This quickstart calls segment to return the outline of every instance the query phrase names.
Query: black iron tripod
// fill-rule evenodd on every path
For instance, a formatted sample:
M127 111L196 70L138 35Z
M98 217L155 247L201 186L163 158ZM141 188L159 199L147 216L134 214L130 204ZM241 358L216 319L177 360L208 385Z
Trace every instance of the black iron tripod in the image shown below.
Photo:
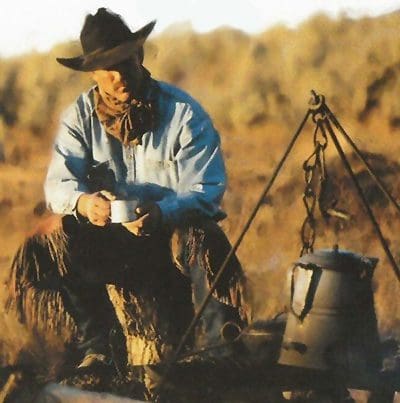
M385 239L378 222L374 214L362 188L346 155L336 135L335 130L339 132L350 146L365 167L371 177L390 202L395 206L396 210L400 213L400 205L388 190L386 186L376 174L366 159L325 102L325 97L311 90L312 97L309 103L309 107L304 117L268 181L241 232L221 266L208 293L196 314L189 325L172 357L168 361L165 368L162 381L160 383L158 389L162 389L163 381L167 376L170 366L174 363L178 361L185 345L195 327L198 323L229 261L236 252L253 221L257 213L271 189L283 166L291 152L307 121L311 118L316 125L316 129L321 131L327 141L328 135L333 143L347 172L353 183L367 215L373 226L376 235L390 263L396 277L400 282L400 269ZM304 242L302 251L312 249L312 244L306 244L304 248ZM323 143L322 148L327 145Z

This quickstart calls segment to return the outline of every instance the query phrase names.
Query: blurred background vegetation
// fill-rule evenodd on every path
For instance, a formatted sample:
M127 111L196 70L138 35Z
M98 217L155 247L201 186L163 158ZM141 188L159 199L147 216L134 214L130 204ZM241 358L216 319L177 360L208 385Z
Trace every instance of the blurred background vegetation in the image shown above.
M231 240L235 240L279 159L307 109L311 88L325 94L328 104L394 194L400 201L400 34L400 12L379 17L354 20L344 16L337 20L318 14L294 30L280 25L254 36L226 27L200 35L185 26L169 30L146 43L145 64L155 78L178 85L200 101L211 116L221 135L229 176L229 185L223 205L230 216L222 223ZM43 195L42 186L53 140L62 110L92 84L88 76L65 68L56 63L55 56L71 57L81 53L79 43L59 44L48 53L34 53L0 61L0 236L1 242L0 261L4 276L17 247L38 222L43 212ZM285 303L283 296L287 270L300 253L299 230L305 215L301 197L304 186L302 163L312 150L312 126L308 125L270 195L261 208L239 251L240 257L251 286L255 318L263 318L278 312ZM316 247L330 247L336 243L341 247L381 258L373 281L381 336L400 335L400 288L331 144L328 148L328 169L338 185L339 206L351 214L351 221L332 219L327 223L319 219ZM358 176L366 190L370 201L397 260L400 265L400 218L389 206L356 160L352 158Z

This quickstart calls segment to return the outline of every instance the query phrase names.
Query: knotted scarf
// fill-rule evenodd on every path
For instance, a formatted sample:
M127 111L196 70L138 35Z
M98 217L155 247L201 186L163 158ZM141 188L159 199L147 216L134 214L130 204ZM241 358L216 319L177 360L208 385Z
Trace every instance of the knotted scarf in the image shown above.
M157 115L156 106L156 96L157 86L150 77L150 73L144 69L145 75L140 93L140 97L136 98L131 97L124 103L116 100L111 96L100 94L98 86L94 90L94 98L95 110L100 121L108 134L116 138L126 146L141 144L142 136L147 132L155 128Z

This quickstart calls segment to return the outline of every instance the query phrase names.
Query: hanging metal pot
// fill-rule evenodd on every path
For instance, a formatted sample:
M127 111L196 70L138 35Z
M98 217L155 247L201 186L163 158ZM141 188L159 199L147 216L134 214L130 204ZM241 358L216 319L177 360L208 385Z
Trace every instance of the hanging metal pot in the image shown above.
M283 339L279 361L280 364L324 370L328 369L343 370L350 373L368 373L376 371L380 368L379 340L371 284L372 275L378 260L335 248L330 250L321 250L302 256L290 271L290 309Z

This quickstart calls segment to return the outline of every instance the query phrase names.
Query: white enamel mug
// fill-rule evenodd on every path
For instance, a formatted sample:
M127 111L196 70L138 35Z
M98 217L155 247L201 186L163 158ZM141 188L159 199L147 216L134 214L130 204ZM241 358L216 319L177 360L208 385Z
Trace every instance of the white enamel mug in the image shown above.
M115 200L111 201L111 223L123 223L133 221L137 219L137 215L135 211L139 203L139 199L131 199L127 200Z

